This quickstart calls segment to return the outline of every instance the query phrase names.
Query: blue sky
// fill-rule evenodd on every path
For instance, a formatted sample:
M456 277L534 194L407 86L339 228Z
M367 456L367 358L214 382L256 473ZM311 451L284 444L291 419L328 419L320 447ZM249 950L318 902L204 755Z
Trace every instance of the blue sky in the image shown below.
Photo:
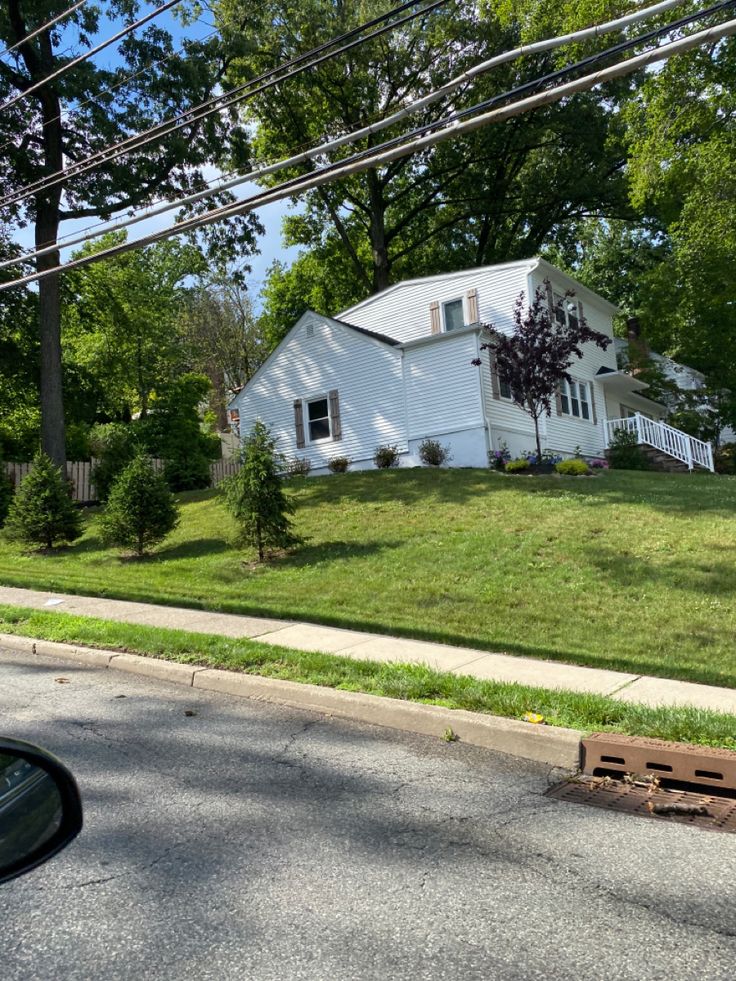
M282 217L287 213L289 206L285 201L276 203L259 210L258 215L267 232L257 241L261 252L249 259L252 270L248 284L255 301L268 268L276 257L286 262L294 258L298 250L284 248L280 233ZM197 21L185 26L175 15L176 6L155 19L152 23L168 30L177 42L187 38L201 38L211 33L213 28L209 13L205 11ZM172 225L175 211L136 224L129 233L132 239ZM99 34L91 40L95 44L116 33L123 26L122 22L106 20L101 25ZM95 56L95 63L101 67L115 68L119 63L114 46ZM77 221L66 221L61 227L60 236L67 236L79 232L93 223L89 218ZM33 229L27 228L17 232L15 236L17 242L24 248L33 248ZM234 190L236 197L243 198L259 190L256 184L248 184ZM142 5L138 17L143 16L159 4L154 2ZM207 175L208 179L218 174L213 168ZM62 257L67 259L70 249L62 251Z

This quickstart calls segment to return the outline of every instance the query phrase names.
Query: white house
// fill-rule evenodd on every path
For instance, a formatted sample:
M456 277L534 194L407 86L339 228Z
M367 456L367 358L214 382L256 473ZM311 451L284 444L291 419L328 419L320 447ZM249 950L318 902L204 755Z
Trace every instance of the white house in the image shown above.
M506 443L513 456L534 448L533 420L514 404L488 353L479 349L486 336L481 324L492 324L499 332L513 332L513 305L521 293L527 299L548 282L555 317L584 317L593 328L612 337L613 305L540 258L409 280L395 285L330 318L307 310L246 386L234 398L229 409L245 434L259 418L271 429L280 451L290 457L308 457L316 473L323 471L331 457L348 456L355 468L372 467L375 448L389 443L398 446L401 466L417 466L419 444L430 437L450 447L453 466L487 467L488 452ZM613 343L605 352L591 343L570 369L572 384L562 381L553 414L541 422L543 445L553 452L571 456L577 450L590 457L603 455L611 429L642 418L652 431L667 409L645 397L646 384L618 369ZM574 299L564 299L567 290L575 291ZM480 368L471 363L480 356Z

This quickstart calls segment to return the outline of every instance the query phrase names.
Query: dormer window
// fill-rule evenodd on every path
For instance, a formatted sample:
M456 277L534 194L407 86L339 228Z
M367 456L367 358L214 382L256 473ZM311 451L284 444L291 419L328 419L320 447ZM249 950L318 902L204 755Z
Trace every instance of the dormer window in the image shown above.
M448 332L459 329L465 326L463 302L462 298L444 302L442 309L443 309L444 327L445 331Z

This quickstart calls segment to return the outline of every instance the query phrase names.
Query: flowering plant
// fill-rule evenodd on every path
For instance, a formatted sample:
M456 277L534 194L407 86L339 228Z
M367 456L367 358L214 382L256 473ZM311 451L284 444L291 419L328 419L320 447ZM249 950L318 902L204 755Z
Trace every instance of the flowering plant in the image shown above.
M608 469L608 464L607 460L600 458L596 458L589 461L589 465L591 469Z
M504 442L500 442L499 449L489 451L488 455L489 465L491 468L503 471L506 463L510 461L511 457L507 444Z
M530 466L547 465L554 465L562 461L562 456L555 454L546 449L541 452L541 459L535 451L527 451L523 454L523 458L529 462Z

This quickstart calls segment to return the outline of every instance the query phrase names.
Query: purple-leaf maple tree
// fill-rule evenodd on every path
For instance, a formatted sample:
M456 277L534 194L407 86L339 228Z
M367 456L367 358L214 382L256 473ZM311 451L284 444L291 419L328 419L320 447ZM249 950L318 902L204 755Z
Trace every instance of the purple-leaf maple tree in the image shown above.
M568 291L562 302L565 309L558 317L550 304L551 288L547 280L544 286L536 289L532 304L527 306L525 294L520 294L515 303L513 315L515 328L513 334L500 333L492 324L483 326L490 338L481 345L481 350L489 350L499 379L509 385L513 402L530 415L534 424L537 455L537 460L541 462L542 454L539 430L539 421L543 413L551 416L552 402L562 380L573 382L568 371L574 359L583 357L582 345L592 342L604 351L612 341L610 337L590 327L579 309L570 304L575 292ZM576 312L571 317L566 310L571 307ZM473 364L481 365L480 359L474 359Z

